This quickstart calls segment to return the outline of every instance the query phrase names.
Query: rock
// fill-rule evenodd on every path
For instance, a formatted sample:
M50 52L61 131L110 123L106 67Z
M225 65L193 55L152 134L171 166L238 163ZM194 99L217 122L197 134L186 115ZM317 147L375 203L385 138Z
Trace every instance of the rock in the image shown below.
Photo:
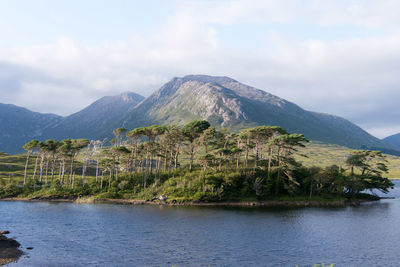
M18 260L19 258L23 253L22 251L18 249L20 247L20 243L15 240L14 239L3 236L3 234L7 234L10 232L8 231L0 231L1 232L0 237L0 265L9 264L7 263L13 262Z
M11 233L8 231L0 231L0 235L5 235Z
M159 200L165 202L168 198L168 197L164 195L160 195L158 198Z
M150 201L158 200L164 202L166 202L168 198L168 197L164 195L159 195L161 196L155 197Z

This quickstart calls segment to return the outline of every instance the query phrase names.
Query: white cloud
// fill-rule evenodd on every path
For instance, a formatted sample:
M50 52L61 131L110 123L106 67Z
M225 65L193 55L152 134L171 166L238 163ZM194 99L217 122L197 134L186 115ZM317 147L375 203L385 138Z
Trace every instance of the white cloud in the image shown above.
M0 97L0 102L7 102L25 106L37 111L67 114L77 111L101 96L112 95L129 90L146 96L172 77L195 73L230 76L238 80L268 91L292 101L307 109L340 115L349 119L381 137L398 130L400 112L396 112L400 96L398 71L400 63L400 36L395 26L400 24L398 13L400 6L399 1L355 1L351 5L346 1L250 1L220 1L178 2L179 6L159 30L145 36L132 34L131 39L89 45L64 35L48 45L0 49L0 89L3 93ZM254 24L285 23L294 25L298 22L318 24L328 28L337 25L357 25L361 27L378 29L381 34L375 36L357 37L340 40L298 40L277 30L273 31L265 27L265 43L256 45L254 50L235 48L220 37L216 27L220 25ZM236 39L241 39L239 31Z

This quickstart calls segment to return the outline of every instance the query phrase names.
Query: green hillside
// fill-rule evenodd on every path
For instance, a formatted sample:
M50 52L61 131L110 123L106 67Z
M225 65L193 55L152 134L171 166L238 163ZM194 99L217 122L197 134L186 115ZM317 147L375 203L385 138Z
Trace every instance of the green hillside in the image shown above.
M337 145L320 143L321 142L309 142L305 148L299 148L299 154L305 155L307 157L296 155L296 159L304 165L307 166L317 166L324 167L333 165L337 165L344 168L346 159L350 154L353 149ZM400 157L398 156L386 155L387 165L389 169L389 173L385 176L392 179L400 179Z

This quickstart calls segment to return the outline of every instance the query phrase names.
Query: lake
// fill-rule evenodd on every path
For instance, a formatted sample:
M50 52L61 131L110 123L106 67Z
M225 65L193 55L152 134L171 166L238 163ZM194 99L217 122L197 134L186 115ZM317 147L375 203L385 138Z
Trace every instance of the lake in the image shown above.
M0 230L11 230L10 237L15 237L21 244L23 249L27 254L11 266L185 266L310 266L316 263L335 263L335 266L400 266L400 199L388 199L377 202L366 203L356 207L332 208L230 208L147 206L137 206L102 204L86 204L31 202L0 202ZM396 187L387 196L400 197L400 183L396 181ZM33 246L33 250L25 249Z

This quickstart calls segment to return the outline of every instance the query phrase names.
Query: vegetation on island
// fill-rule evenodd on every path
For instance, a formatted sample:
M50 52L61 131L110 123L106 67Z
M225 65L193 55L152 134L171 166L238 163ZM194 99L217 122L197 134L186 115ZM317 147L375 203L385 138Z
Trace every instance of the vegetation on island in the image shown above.
M393 185L390 180L382 176L388 171L385 156L379 151L354 151L344 160L343 164L323 167L301 165L299 158L308 158L301 152L308 140L301 134L292 134L278 126L261 126L234 132L212 127L208 121L197 120L180 127L174 125L168 126L156 125L129 130L120 128L113 131L114 138L107 144L107 140L70 139L61 141L53 140L40 141L32 140L24 145L27 154L14 156L0 155L0 197L55 198L74 198L88 196L101 199L106 198L118 198L148 200L164 195L179 202L192 201L206 202L307 199L330 200L359 197L363 191L376 189L386 193ZM19 168L20 176L4 176L7 165Z

